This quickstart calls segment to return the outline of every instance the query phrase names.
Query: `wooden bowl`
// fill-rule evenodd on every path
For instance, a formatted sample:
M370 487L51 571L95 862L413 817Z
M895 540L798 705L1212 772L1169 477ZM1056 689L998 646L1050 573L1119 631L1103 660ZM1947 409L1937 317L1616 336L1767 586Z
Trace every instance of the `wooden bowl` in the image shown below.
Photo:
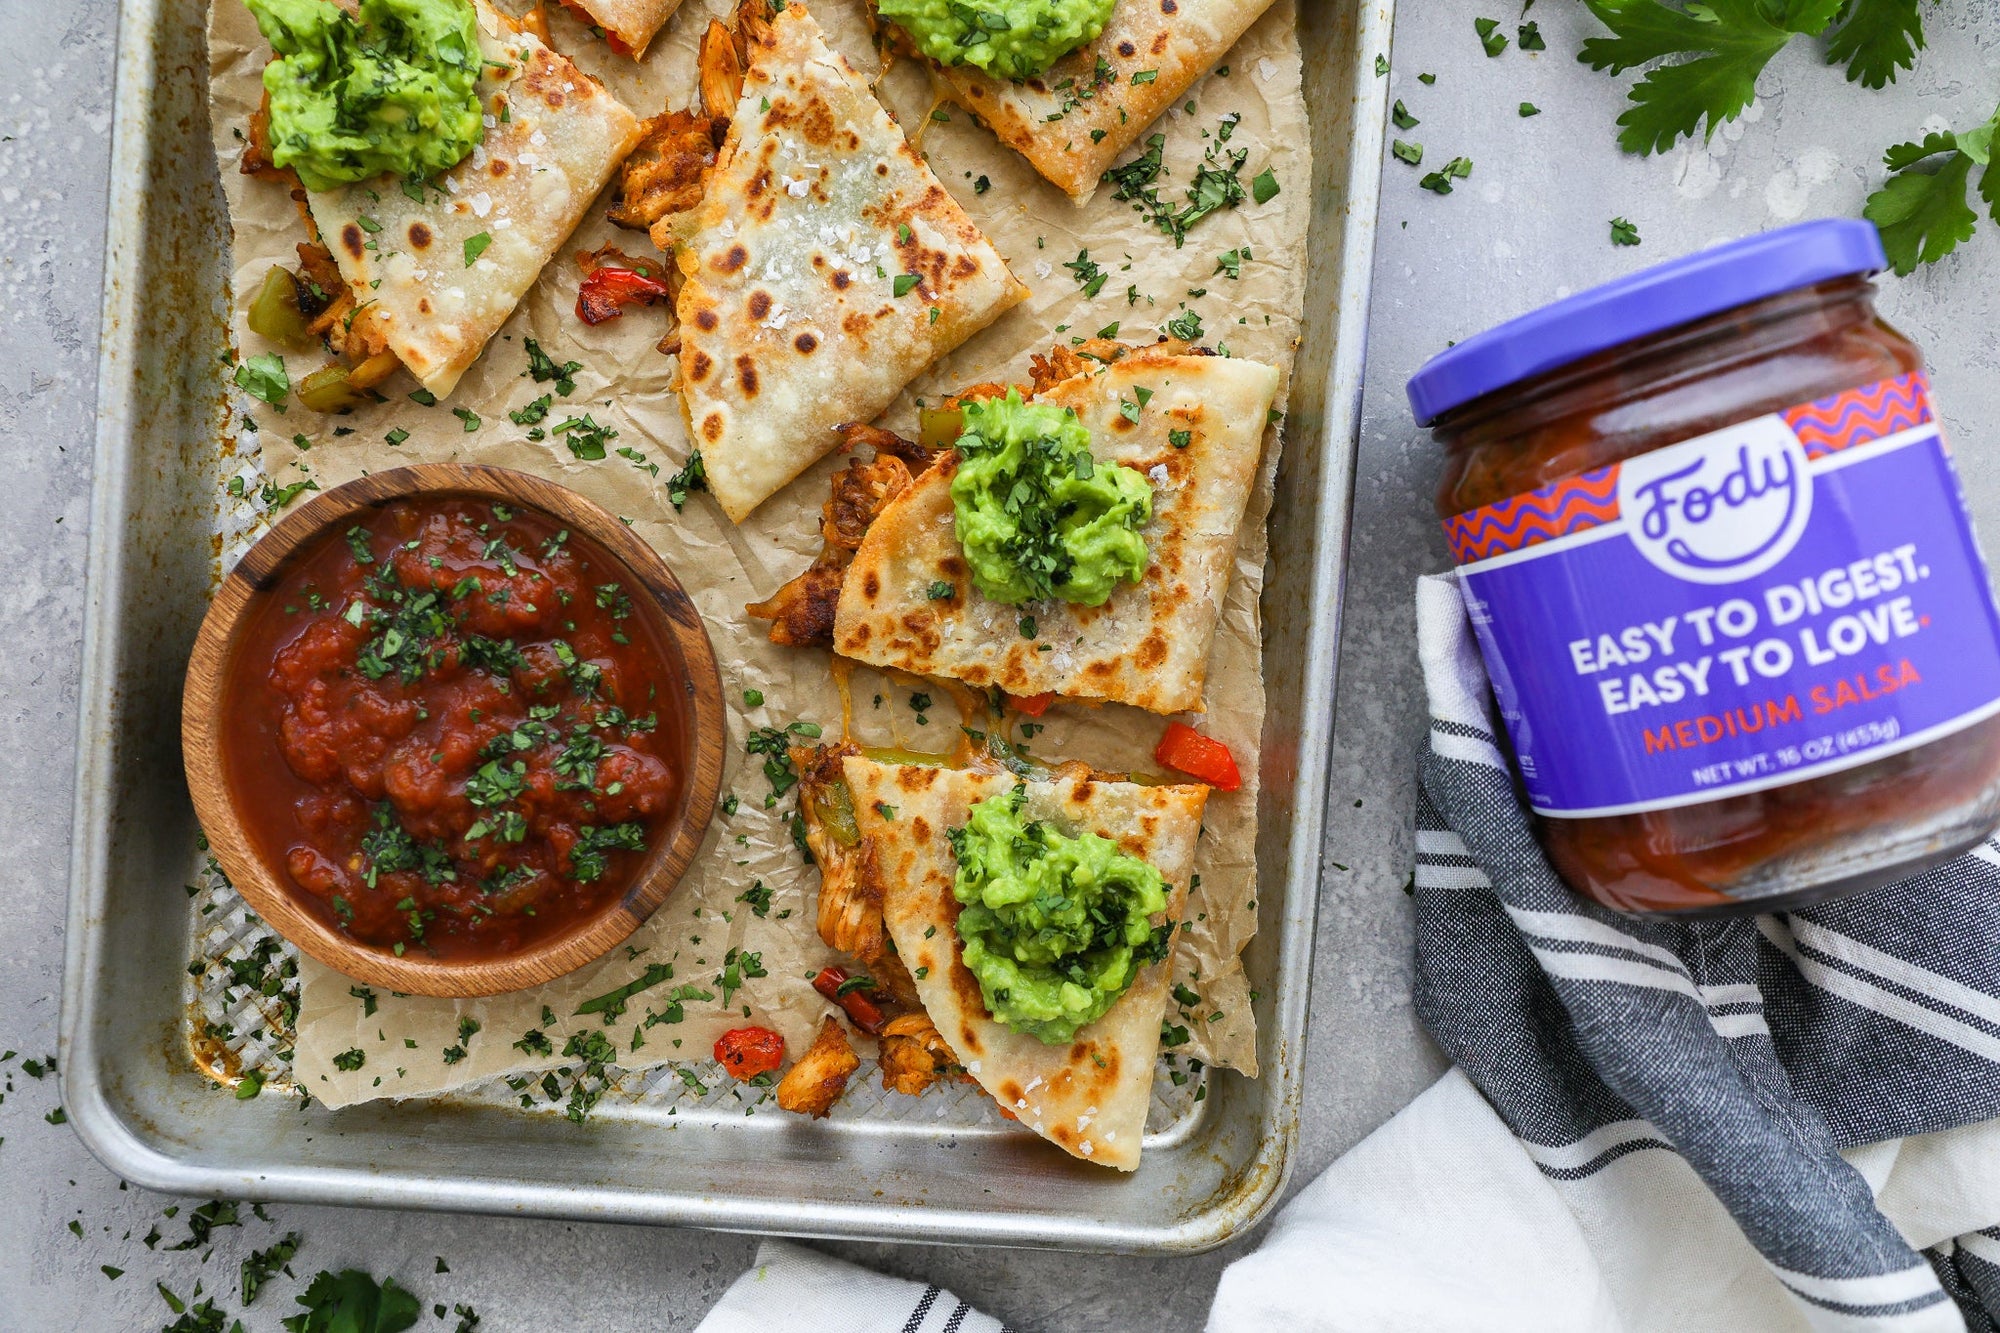
M354 978L409 994L460 997L508 992L550 981L603 955L626 938L665 901L697 853L715 809L722 777L726 718L713 646L692 599L659 555L611 514L566 488L528 474L497 467L425 464L367 476L320 495L284 518L251 549L223 582L200 628L184 686L182 732L185 771L197 814L216 859L253 909L280 934L317 961ZM467 496L543 513L608 553L627 577L634 605L667 652L664 674L685 681L687 750L679 808L652 837L646 858L627 891L562 934L498 958L455 960L397 954L348 936L306 907L283 866L270 864L254 841L230 792L221 738L233 657L262 603L281 582L295 558L317 547L321 538L353 524L356 515L400 499Z

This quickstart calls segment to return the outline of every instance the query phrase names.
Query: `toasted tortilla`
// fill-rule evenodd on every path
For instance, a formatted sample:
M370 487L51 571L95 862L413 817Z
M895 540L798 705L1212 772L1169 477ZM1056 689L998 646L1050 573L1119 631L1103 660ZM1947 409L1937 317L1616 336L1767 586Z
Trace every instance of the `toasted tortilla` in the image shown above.
M875 418L912 378L1029 294L907 141L854 67L827 45L814 18L793 2L752 34L742 92L700 205L656 224L654 240L672 245L685 280L679 296L681 393L692 439L703 454L710 488L729 517L738 522L837 444L836 425Z
M424 387L441 398L449 394L576 226L640 133L639 121L592 78L481 0L475 0L484 68L477 84L487 121L483 143L433 184L408 186L389 177L307 195L314 223L361 304L355 323L366 321Z
M1269 6L1272 0L1120 0L1097 39L1060 60L1039 78L1017 82L995 78L974 67L928 64L948 98L965 108L1079 204L1089 199L1107 168L1232 47Z
M1035 398L1073 408L1091 433L1094 458L1137 468L1154 482L1154 513L1144 531L1150 562L1140 582L1119 585L1101 608L1046 601L1015 605L989 601L974 589L957 537L950 488L957 457L949 454L919 476L876 517L846 570L835 616L832 647L844 657L927 676L948 677L1022 697L1051 692L1070 698L1116 701L1163 714L1201 710L1209 652L1279 377L1277 369L1248 360L1144 350L1052 385ZM1125 415L1143 388L1150 391L1135 423ZM950 597L933 597L938 582L952 585ZM1188 432L1186 448L1171 443L1176 431Z
M562 0L563 4L589 23L604 30L607 40L614 50L636 59L642 56L655 34L680 7L682 0Z
M945 832L965 823L972 804L1014 788L1015 775L916 765L885 764L850 755L843 763L867 857L863 872L877 879L885 924L935 1027L972 1077L1019 1121L1077 1158L1129 1172L1138 1166L1170 981L1168 963L1150 964L1106 1014L1063 1045L1051 1046L1001 1025L987 1012L977 981L963 964L956 925L960 907L951 889L957 865ZM1067 772L1047 781L1028 781L1026 813L1074 836L1087 830L1115 840L1123 850L1154 865L1170 886L1167 920L1179 925L1209 788L1200 785L1144 786Z

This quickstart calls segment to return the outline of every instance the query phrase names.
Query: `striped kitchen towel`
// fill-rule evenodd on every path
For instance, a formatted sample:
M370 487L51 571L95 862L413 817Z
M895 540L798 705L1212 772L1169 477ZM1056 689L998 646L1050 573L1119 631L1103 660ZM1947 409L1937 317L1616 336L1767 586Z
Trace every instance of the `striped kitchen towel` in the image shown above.
M1500 751L1484 669L1454 579L1441 575L1419 583L1419 640L1432 717L1416 829L1416 1003L1424 1024L1498 1116L1544 1191L1570 1216L1588 1267L1577 1274L1604 1298L1611 1328L1993 1329L2000 1302L2000 1134L1990 1122L2000 1111L2000 850L1990 844L1930 874L1803 912L1694 923L1618 916L1571 895L1545 862Z

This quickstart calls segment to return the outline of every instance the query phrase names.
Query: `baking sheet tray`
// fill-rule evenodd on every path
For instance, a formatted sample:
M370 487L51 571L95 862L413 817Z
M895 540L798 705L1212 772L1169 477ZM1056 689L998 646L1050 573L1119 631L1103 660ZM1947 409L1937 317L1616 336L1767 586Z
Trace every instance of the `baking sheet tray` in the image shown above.
M1018 1132L856 1116L825 1127L701 1102L661 1110L636 1103L579 1127L473 1096L330 1111L271 1096L239 1102L193 1068L182 1036L189 941L186 850L195 836L177 743L180 677L215 574L216 441L224 434L226 223L207 140L200 0L132 0L123 10L119 59L61 1063L69 1115L88 1145L112 1170L141 1185L188 1194L672 1223L785 1234L1143 1251L1194 1251L1218 1244L1255 1221L1276 1197L1296 1146L1337 636L1387 82L1374 69L1388 49L1391 5L1347 0L1302 5L1300 23L1315 156L1306 312L1272 528L1272 564L1265 597L1267 714L1258 848L1260 932L1244 958L1257 993L1262 1078L1216 1077L1193 1113L1158 1106L1143 1168L1125 1178L1065 1160Z

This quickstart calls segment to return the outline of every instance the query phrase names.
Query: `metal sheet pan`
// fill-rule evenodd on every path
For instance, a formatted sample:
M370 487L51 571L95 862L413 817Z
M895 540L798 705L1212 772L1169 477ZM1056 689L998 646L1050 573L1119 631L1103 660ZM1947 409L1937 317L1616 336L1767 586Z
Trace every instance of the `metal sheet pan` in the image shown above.
M1133 1178L1066 1161L1018 1133L960 1134L905 1121L809 1127L783 1117L603 1117L584 1127L476 1102L373 1103L336 1112L275 1097L236 1101L194 1070L181 1037L189 940L185 853L196 835L177 748L180 677L214 578L214 505L224 412L226 220L206 133L202 0L128 0L120 36L60 1069L71 1120L94 1154L125 1179L157 1189L245 1198L680 1224L780 1234L1141 1252L1199 1252L1251 1225L1274 1203L1296 1150L1337 647L1387 88L1374 63L1388 51L1392 0L1304 0L1300 21L1315 156L1307 307L1271 532L1272 567L1264 602L1268 697L1258 858L1260 932L1245 957L1257 998L1263 1078L1216 1077L1203 1111L1154 1141Z

